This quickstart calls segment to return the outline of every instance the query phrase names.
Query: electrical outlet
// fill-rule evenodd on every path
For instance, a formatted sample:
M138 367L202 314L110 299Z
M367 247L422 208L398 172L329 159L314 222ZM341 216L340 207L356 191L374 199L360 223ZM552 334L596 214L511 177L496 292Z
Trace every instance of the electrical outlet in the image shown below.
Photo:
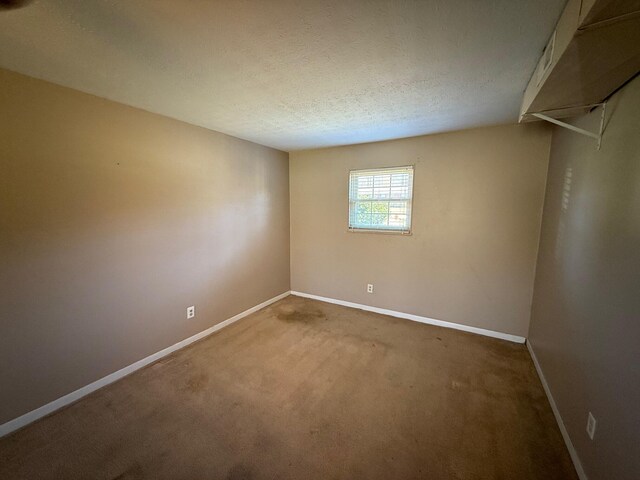
M191 306L187 308L187 319L190 319L195 317L195 306Z
M367 293L372 294L374 292L374 288L373 284L367 284Z
M596 420L594 416L593 416L591 412L589 412L588 416L588 420L586 430L591 440L593 440L596 428Z

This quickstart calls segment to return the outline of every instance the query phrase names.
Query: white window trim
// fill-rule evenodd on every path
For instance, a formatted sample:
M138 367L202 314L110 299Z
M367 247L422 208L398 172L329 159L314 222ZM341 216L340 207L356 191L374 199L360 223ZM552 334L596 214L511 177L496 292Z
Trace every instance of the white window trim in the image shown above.
M369 233L389 235L411 236L413 233L413 224L414 212L413 205L415 178L415 164L403 164L403 165L367 168L361 168L349 169L347 177L347 231L350 233ZM399 169L411 167L413 171L411 178L411 198L409 203L411 214L411 222L408 230L376 229L351 227L350 220L350 184L352 172L358 172L375 171Z

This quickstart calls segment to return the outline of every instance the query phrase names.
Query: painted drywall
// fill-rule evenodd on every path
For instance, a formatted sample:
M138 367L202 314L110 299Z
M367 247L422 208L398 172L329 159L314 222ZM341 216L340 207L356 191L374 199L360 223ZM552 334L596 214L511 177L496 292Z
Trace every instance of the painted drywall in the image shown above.
M629 480L637 478L640 465L640 269L640 76L618 92L608 103L605 129L601 150L596 150L594 140L560 128L554 128L529 338L562 419L588 478L592 480L605 479ZM600 110L571 122L584 128L598 130ZM590 440L586 432L587 417L590 410L598 421L594 439Z
M377 143L294 152L290 156L292 290L522 336L528 331L532 293L549 149L550 130L542 123L523 126L501 126ZM348 233L348 177L350 169L405 165L414 164L413 234L409 236L375 233ZM374 294L366 294L367 283L374 283Z
M258 0L162 1L48 0L30 3L22 9L0 12L0 66L5 68L284 150L366 142L516 121L523 92L566 0Z
M158 351L289 289L289 217L288 154L0 69L0 424L16 417ZM186 307L196 305L196 318L186 320Z

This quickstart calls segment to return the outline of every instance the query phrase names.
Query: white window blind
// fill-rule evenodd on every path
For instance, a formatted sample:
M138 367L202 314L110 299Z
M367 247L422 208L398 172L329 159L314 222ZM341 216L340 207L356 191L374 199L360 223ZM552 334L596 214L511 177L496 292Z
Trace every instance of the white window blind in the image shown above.
M349 182L349 230L377 230L404 233L411 233L411 214L413 183L413 166L402 166L389 168L351 171Z

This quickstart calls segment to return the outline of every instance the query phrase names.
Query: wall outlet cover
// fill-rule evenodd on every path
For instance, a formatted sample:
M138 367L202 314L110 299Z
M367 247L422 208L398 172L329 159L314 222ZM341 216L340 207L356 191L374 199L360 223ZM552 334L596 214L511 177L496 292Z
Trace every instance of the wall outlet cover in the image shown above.
M187 319L190 319L195 317L195 306L191 306L187 308Z

